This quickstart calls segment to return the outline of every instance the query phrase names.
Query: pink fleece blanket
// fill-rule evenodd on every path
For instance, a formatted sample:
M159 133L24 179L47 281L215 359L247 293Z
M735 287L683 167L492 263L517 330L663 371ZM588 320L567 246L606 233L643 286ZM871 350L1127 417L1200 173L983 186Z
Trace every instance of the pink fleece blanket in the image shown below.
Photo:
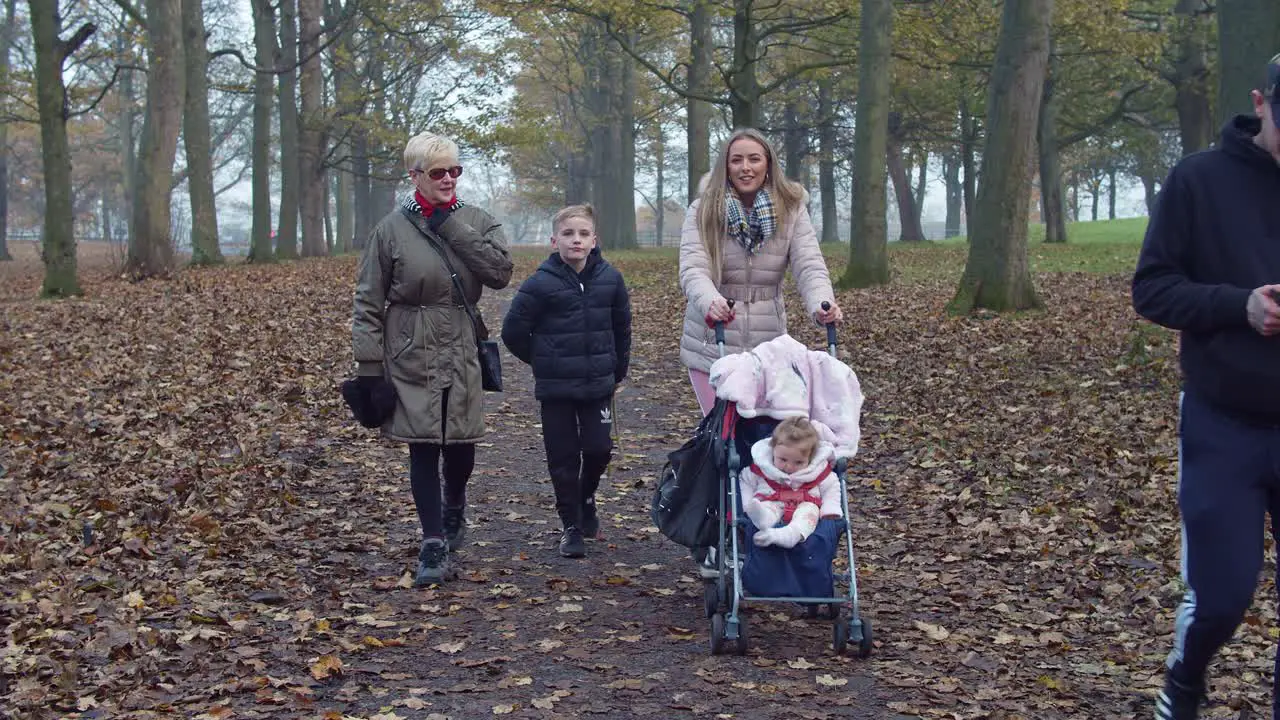
M716 361L710 369L710 384L715 389L717 397L735 402L738 414L744 417L766 416L781 419L789 417L805 417L815 424L824 439L834 445L836 457L851 458L856 454L860 438L860 415L863 397L856 374L847 365L825 352L810 350L789 335L783 335L755 347L752 351L728 355Z

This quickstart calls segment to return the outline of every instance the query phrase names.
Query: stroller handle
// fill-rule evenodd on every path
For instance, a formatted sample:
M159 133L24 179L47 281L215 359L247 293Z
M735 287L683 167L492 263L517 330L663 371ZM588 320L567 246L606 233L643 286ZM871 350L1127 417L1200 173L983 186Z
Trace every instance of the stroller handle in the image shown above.
M719 351L720 356L724 357L725 331L725 321L716 321L714 325L715 338ZM730 310L732 310L735 304L735 299L727 299L727 303Z
M833 358L837 355L837 349L836 328L834 322L825 323L827 337L828 351ZM820 308L824 311L829 311L831 307L830 301L823 301Z

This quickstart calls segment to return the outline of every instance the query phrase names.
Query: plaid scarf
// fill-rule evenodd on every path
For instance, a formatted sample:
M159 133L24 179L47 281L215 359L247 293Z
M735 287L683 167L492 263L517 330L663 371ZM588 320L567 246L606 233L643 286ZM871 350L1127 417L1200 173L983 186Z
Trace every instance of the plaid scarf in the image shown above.
M427 217L434 211L435 207L425 202L425 197L421 201L418 199L419 195L415 190L402 200L401 206L407 210ZM452 205L449 206L453 211L465 205L455 195Z
M726 192L725 208L726 214L726 226L728 234L738 242L749 255L753 255L758 249L774 235L777 223L774 207L767 189L762 188L757 191L753 205L748 213L737 196L730 187Z

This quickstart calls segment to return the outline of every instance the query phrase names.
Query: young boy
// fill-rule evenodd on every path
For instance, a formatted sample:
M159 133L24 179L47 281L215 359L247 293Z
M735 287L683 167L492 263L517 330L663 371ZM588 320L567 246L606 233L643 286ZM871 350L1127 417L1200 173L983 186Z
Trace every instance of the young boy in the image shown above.
M740 489L744 511L758 529L752 540L758 546L776 545L783 548L793 548L814 532L820 518L839 518L843 516L840 495L840 483L833 470L834 448L830 443L820 441L819 432L806 418L792 417L781 422L770 437L752 444L752 465L741 472ZM775 527L780 521L786 525Z
M521 286L503 322L502 340L515 357L531 365L535 379L535 397L541 404L542 430L549 472L556 496L556 508L563 526L558 550L563 557L585 557L584 537L599 538L599 524L594 495L612 452L612 399L616 387L627 375L631 342L631 313L628 293L621 273L602 257L596 243L594 209L589 205L575 205L561 209L553 218L552 253Z

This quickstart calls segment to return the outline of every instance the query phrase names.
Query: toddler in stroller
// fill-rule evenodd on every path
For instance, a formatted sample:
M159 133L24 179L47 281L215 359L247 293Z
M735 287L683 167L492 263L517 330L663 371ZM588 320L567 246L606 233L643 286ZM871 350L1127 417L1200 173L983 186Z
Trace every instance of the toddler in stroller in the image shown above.
M840 483L834 475L834 448L830 443L822 441L816 428L805 418L791 417L778 424L770 438L758 441L751 446L752 464L742 471L739 482L743 511L758 529L752 537L754 544L762 547L774 545L784 548L793 548L814 533L820 519L838 519L843 516L840 507Z

